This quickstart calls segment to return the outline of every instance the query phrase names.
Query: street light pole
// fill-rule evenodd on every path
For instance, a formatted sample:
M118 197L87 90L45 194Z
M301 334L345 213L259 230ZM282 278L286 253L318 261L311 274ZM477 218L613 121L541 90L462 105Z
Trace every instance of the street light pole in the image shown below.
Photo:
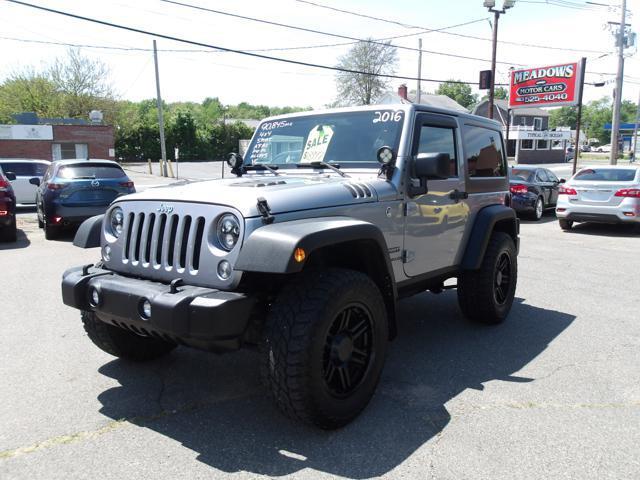
M500 15L506 13L506 10L513 7L515 3L515 0L503 0L503 9L495 9L495 0L484 0L483 5L488 8L488 11L494 14L492 42L491 78L489 89L488 118L493 119L494 107L495 84L496 62L497 44L498 24Z
M497 45L497 40L498 24L500 13L504 13L504 9L502 11L490 9L494 14L494 18L492 40L492 49L491 72L491 79L489 93L489 113L488 118L493 119L494 106L495 84L496 61Z

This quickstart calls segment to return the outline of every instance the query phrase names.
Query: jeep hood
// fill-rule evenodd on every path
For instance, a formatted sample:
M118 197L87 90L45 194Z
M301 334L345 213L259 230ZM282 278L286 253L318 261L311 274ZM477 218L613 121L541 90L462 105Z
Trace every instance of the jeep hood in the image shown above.
M123 197L117 201L156 201L165 203L180 202L192 202L225 205L235 208L245 217L253 217L261 215L257 208L258 198L266 198L272 214L302 210L323 208L360 203L374 202L378 200L375 183L389 184L374 177L369 181L353 178L317 175L309 176L295 176L281 175L277 176L252 174L247 176L203 181L182 181L167 186L150 188L142 192Z

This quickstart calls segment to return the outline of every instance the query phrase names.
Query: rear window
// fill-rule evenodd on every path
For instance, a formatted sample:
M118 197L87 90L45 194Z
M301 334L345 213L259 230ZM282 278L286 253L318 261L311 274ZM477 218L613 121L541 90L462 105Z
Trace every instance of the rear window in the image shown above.
M623 182L633 181L636 175L636 169L624 169L602 168L595 168L593 169L585 169L576 174L573 180L588 181L600 181Z
M47 169L49 165L33 162L0 162L0 166L4 172L13 172L16 176L33 177L39 177L43 176Z
M510 172L510 178L516 180L524 181L528 182L532 181L534 172L535 171L515 168L512 168Z
M67 166L63 166L58 170L57 177L68 179L89 178L99 178L103 179L116 178L121 178L127 176L124 172L118 165L90 163L84 163L82 164L75 164Z

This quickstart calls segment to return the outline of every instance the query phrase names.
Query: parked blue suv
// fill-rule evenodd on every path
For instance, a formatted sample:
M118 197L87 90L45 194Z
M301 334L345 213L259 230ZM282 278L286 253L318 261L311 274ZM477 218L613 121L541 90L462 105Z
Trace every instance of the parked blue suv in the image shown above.
M46 239L53 239L64 226L77 225L87 218L104 213L111 202L117 197L135 192L134 184L116 162L107 160L88 160L62 160L52 162L41 182L36 177L30 181L39 187L36 193L36 202L39 227L44 229Z

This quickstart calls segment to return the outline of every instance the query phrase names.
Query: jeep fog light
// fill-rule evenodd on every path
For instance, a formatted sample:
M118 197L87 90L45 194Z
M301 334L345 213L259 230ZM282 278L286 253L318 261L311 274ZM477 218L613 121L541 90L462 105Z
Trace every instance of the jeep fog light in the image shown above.
M226 214L219 218L217 225L217 236L221 247L228 251L232 250L237 243L239 238L240 226L237 218L231 214Z
M218 276L223 280L228 280L230 277L232 273L232 268L230 263L226 260L223 260L219 262L217 269Z
M143 319L146 320L150 319L151 315L151 304L149 300L148 299L144 299L141 303L139 308L140 310L140 314Z
M99 292L97 288L93 288L90 295L91 301L91 305L95 307L99 305L101 301L101 297Z

